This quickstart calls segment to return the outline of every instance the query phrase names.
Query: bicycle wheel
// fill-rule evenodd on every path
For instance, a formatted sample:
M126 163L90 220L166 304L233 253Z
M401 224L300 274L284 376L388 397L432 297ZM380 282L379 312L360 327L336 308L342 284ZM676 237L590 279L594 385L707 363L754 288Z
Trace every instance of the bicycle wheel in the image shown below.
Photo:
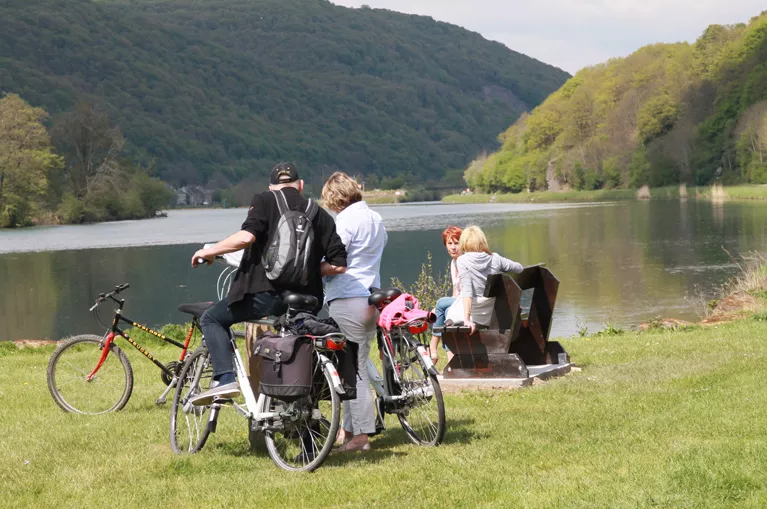
M96 335L79 335L64 340L52 354L47 367L47 385L56 404L66 412L95 415L120 410L128 403L133 387L133 375L132 368L127 357L118 346L112 343L108 354L103 364L92 378L87 379L97 365L102 353L104 338Z
M403 345L398 350L397 360L400 367L400 395L407 396L398 404L396 412L399 421L410 440L417 445L430 446L439 445L444 437L446 426L444 403L439 382L435 376L426 371L421 361L418 351L414 348Z
M209 406L195 406L188 402L191 397L208 389L212 378L212 366L207 348L203 346L193 352L185 361L179 377L171 408L170 421L170 438L172 450L177 454L194 453L202 449L210 433L208 423L211 410Z
M267 397L264 404L267 412L279 412L282 419L274 419L267 426L265 433L265 441L268 453L277 466L286 470L311 472L320 466L332 449L340 421L340 398L332 387L332 379L329 371L316 361L314 369L313 383L310 395L290 403Z

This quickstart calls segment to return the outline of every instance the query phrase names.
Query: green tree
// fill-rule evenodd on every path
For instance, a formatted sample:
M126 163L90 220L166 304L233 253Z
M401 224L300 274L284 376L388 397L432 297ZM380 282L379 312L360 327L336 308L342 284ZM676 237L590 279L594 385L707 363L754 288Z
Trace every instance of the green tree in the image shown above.
M387 178L412 172L418 181L439 180L449 169L465 167L472 155L497 148L495 136L520 114L535 107L569 78L568 74L459 27L425 18L379 9L348 9L324 0L174 0L170 2L110 0L33 0L6 0L0 3L0 90L20 91L33 104L43 106L56 118L79 102L99 103L125 136L125 153L143 165L155 159L160 177L174 185L205 184L225 180L233 184L267 176L270 167L283 158L296 162L309 182L326 168ZM78 198L86 195L85 159L74 166L70 143L65 152Z
M11 227L26 225L31 221L33 213L39 210L38 202L44 195L48 185L48 172L60 166L61 160L53 151L49 135L43 123L48 114L42 109L32 107L16 94L10 94L0 99L0 226Z
M631 187L639 187L649 183L650 179L650 166L645 148L642 147L634 153L628 166L628 174Z
M52 130L55 142L64 157L73 192L80 199L88 198L91 194L108 186L114 191L124 187L124 173L120 167L119 158L124 149L125 141L119 129L112 124L107 114L90 103L80 101L73 110L61 115Z
M719 174L723 182L761 182L767 178L767 134L759 104L767 99L767 12L744 24L729 26L711 25L693 46L686 43L648 45L628 56L581 70L528 115L523 115L499 137L503 145L499 151L490 155L480 170L475 164L467 167L466 176L476 187L511 191L524 178L530 185L545 180L550 187L585 189L621 186L662 186L682 182L706 185Z

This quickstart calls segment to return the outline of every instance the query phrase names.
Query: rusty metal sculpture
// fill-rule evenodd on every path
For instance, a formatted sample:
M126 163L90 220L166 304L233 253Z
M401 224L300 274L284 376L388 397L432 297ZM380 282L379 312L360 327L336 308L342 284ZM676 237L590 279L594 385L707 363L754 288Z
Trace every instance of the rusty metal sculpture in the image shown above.
M447 326L443 328L442 341L455 355L442 372L445 378L528 378L530 374L528 367L534 365L564 364L569 362L568 355L559 343L548 341L559 282L549 269L539 265L528 267L520 274L513 277L506 275L493 275L488 278L484 297L495 297L493 324L487 329L481 329L470 335L469 328L461 326ZM523 316L521 305L523 291L531 289L532 293L529 311Z

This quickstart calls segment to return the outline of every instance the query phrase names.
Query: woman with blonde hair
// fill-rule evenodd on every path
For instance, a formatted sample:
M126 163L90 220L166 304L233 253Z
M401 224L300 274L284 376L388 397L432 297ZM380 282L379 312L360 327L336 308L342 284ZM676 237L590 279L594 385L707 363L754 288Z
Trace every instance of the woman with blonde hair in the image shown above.
M358 364L357 399L343 402L343 428L338 438L343 443L341 451L352 452L370 449L369 436L375 433L375 417L374 404L367 374L367 363L372 341L376 334L377 310L368 304L371 287L380 287L380 266L382 254L387 241L387 234L380 215L369 208L363 200L359 187L356 181L343 172L335 172L326 182L322 191L323 205L336 213L336 230L346 249L347 255L347 267L344 273L335 274L323 271L325 277L325 301L328 305L330 314L348 340L358 344Z
M477 325L490 326L495 299L494 297L487 298L483 296L488 275L507 272L522 273L523 265L490 251L486 237L478 226L472 225L462 231L459 241L459 249L461 253L456 262L458 272L460 291L460 297L446 312L447 319L455 323L462 322L471 329L472 334L476 331Z

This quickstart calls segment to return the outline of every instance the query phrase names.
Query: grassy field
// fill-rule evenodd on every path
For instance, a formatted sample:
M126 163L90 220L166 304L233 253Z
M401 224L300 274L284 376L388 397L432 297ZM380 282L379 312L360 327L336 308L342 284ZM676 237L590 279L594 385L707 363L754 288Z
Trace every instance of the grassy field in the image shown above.
M385 434L373 440L373 451L350 456L335 454L314 474L295 475L278 470L267 456L249 451L244 420L230 412L223 415L217 431L200 454L183 457L172 455L168 438L168 408L156 408L153 402L163 387L155 368L129 351L137 378L133 396L124 411L111 415L88 417L61 413L47 392L45 370L51 348L16 350L14 345L0 343L0 430L0 482L2 507L182 507L461 507L766 507L767 495L767 391L764 384L767 355L767 319L763 314L727 325L673 332L661 331L565 340L564 344L582 371L525 389L505 392L478 392L446 395L448 427L444 445L430 450L410 445L393 420ZM176 351L160 350L157 357L170 360Z
M461 203L490 203L491 196L495 196L495 203L529 203L533 202L546 203L573 202L589 202L631 200L637 199L637 189L617 189L613 190L551 192L548 191L529 193L525 192L514 194L494 194L450 195L443 198L442 202ZM767 185L744 185L725 187L725 200L767 200ZM680 188L675 186L650 189L651 199L680 199ZM691 199L711 199L712 191L710 187L687 187L687 196Z

